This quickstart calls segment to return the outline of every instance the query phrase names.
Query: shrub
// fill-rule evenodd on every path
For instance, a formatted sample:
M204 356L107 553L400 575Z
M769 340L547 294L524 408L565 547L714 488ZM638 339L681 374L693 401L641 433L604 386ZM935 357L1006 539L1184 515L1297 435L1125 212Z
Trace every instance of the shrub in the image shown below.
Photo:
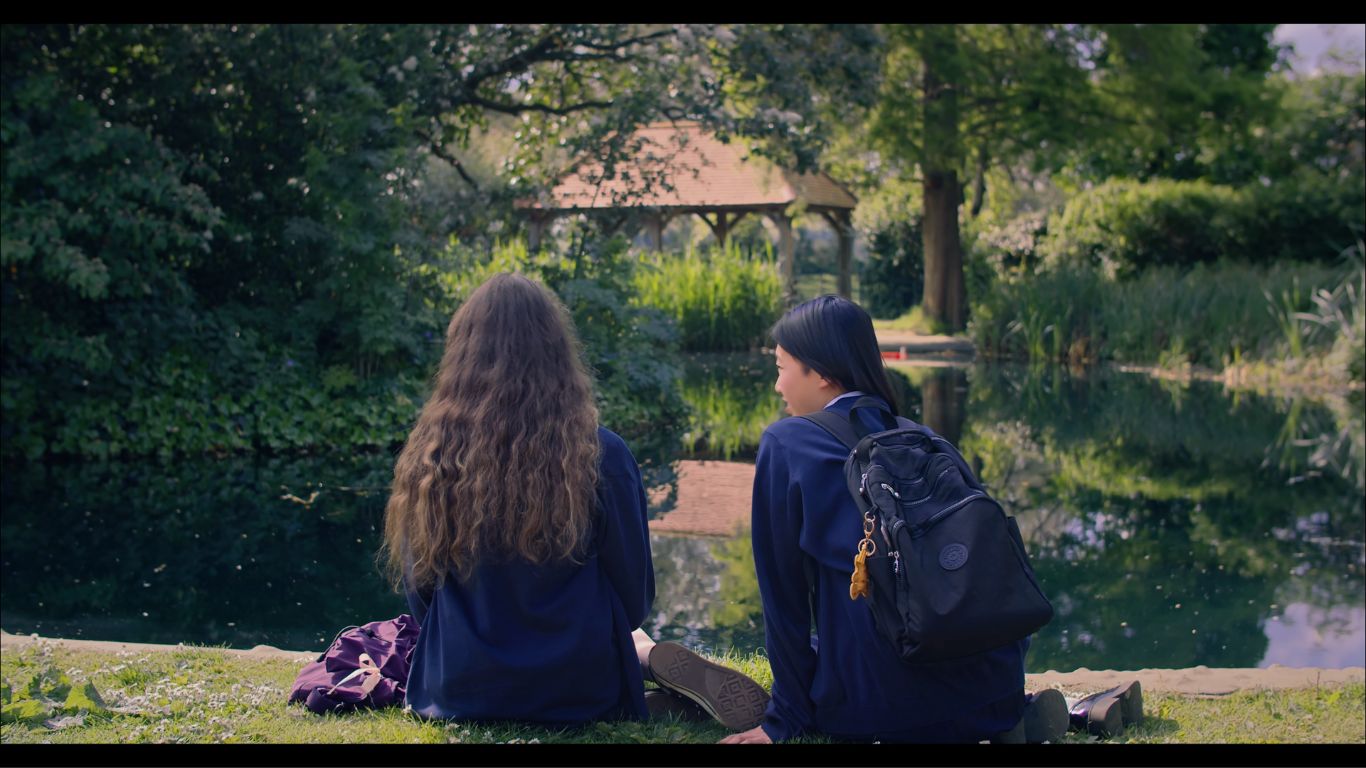
M1041 248L1046 268L1055 269L1065 265L1099 267L1107 276L1132 277L1146 267L1166 265L1187 266L1224 259L1259 264L1288 261L1327 262L1356 240L1366 220L1366 193L1359 184L1346 184L1310 171L1279 179L1274 183L1237 188L1196 181L1153 180L1145 183L1129 180L1112 180L1074 196L1050 222Z
M1004 276L1033 273L1041 260L1040 250L1048 232L1048 214L1043 211L1034 211L1021 214L999 225L986 228L975 239L974 251L979 252L993 274Z
M1256 245L1246 255L1249 260L1260 262L1283 261L1327 261L1353 244L1360 235L1366 218L1366 190L1359 180L1336 180L1318 173L1306 172L1282 179L1266 186L1255 185L1251 189L1253 212L1247 240Z
M863 307L875 318L895 318L922 299L924 287L924 268L922 230L919 218L892 222L873 232L870 252L860 271L860 300Z
M633 305L657 309L675 322L681 335L682 349L689 351L725 351L750 349L762 344L769 329L782 313L782 290L771 248L763 255L745 256L734 244L722 249L695 251L690 249L681 255L657 253L642 256L632 277Z
M1131 277L1145 267L1164 265L1189 265L1245 254L1244 238L1248 235L1251 206L1248 193L1202 181L1176 181L1162 179L1145 183L1129 180L1112 180L1077 195L1048 224L1049 233L1043 244L1044 265L1053 270L1064 266L1100 268L1107 276Z

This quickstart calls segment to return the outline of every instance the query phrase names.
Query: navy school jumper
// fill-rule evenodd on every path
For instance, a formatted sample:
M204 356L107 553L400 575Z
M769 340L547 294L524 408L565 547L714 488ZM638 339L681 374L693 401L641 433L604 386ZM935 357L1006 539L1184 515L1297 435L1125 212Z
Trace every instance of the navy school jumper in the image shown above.
M421 595L408 588L407 602L422 628L412 658L405 698L409 707L422 717L468 720L516 720L561 726L605 719L642 719L647 716L641 671L631 634L642 622L654 598L655 589L643 486L635 459L619 436L601 426L598 431L601 447L594 542L582 564L533 565L524 561L480 563L466 584L451 574L434 594Z
M876 631L867 602L848 598L856 545L862 537L862 521L845 482L844 463L848 453L843 444L819 426L801 418L785 418L768 427L761 437L756 463L752 513L753 549L765 623L766 648L773 672L772 696L762 727L775 743L814 731L842 739L932 742L975 742L1012 728L1023 713L1024 658L1029 639L964 659L932 664L907 665ZM803 560L809 556L816 566L816 637L812 638L809 595ZM857 397L843 397L825 408L846 417ZM875 415L860 410L859 417L878 430Z

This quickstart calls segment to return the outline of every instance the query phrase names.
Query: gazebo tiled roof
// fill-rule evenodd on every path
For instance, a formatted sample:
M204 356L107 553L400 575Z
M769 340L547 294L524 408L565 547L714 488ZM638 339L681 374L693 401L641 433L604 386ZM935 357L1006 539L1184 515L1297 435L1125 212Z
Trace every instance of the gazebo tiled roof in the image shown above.
M853 242L852 212L858 201L848 190L824 173L798 173L778 166L766 158L748 154L741 142L723 143L695 121L653 123L637 129L630 144L639 140L639 151L615 164L613 179L603 179L603 166L591 160L563 175L551 190L515 203L527 218L528 247L536 251L543 233L554 219L579 212L609 221L611 230L632 221L647 228L652 247L662 249L666 222L678 217L695 215L705 220L720 244L725 244L731 228L745 216L758 215L772 222L778 233L777 264L789 305L795 301L795 241L791 205L799 202L803 211L817 214L835 229L838 240L838 292L850 297Z
M797 173L777 166L767 159L749 154L739 142L723 143L695 122L649 124L636 131L643 144L636 157L617 163L614 178L596 183L593 178L602 174L601 164L587 164L565 175L550 191L538 199L520 201L518 207L551 211L649 207L659 209L712 210L784 207L800 199L813 209L852 210L858 202L851 193L824 173ZM660 183L646 183L645 177L667 179L670 189Z

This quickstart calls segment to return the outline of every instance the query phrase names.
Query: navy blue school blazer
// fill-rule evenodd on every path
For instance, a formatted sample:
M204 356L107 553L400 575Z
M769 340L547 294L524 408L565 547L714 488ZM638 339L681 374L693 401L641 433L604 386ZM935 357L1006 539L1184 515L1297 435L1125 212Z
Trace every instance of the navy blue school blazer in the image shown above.
M582 564L535 565L522 561L481 563L465 584L452 574L433 595L407 590L407 600L422 628L412 658L406 693L407 706L423 717L468 720L514 720L565 726L596 720L646 718L642 674L631 634L642 622L654 600L655 588L644 492L638 466L621 437L600 426L601 453L593 547Z
M915 741L977 741L1011 728L1023 713L1024 658L1028 640L966 658L943 663L908 665L874 629L871 611L864 600L850 601L849 586L857 543L862 537L862 522L843 475L847 449L823 428L801 418L785 418L766 428L758 450L752 505L753 550L765 623L766 648L773 672L772 696L761 728L776 742L811 732L858 740ZM809 556L816 563L816 638L812 638L809 593L802 560ZM845 397L826 408L846 416L858 397ZM875 425L874 415L860 410L859 417Z

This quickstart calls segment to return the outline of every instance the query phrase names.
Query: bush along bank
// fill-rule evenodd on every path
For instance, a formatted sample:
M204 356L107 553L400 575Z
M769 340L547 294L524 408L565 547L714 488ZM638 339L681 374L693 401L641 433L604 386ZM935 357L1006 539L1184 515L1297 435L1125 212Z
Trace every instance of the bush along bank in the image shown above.
M410 346L415 350L403 365L374 370L321 362L310 348L290 349L266 342L251 332L206 323L194 337L155 354L138 345L112 343L105 375L79 377L64 391L55 393L24 371L44 364L35 357L15 361L0 386L4 417L0 430L0 457L9 460L66 457L99 459L237 453L309 453L336 450L387 450L402 445L424 402L444 344L442 328L464 297L496 271L521 271L542 280L564 300L578 326L586 360L595 375L601 422L624 437L643 465L648 481L669 481L668 456L675 452L690 413L680 394L676 332L667 315L630 304L632 264L626 259L624 242L610 241L570 256L548 253L530 254L520 242L498 246L486 254L453 254L450 263L462 265L434 274L435 305L423 309L432 319Z
M1102 361L1188 371L1192 368L1258 375L1271 380L1313 379L1319 388L1361 388L1363 380L1363 326L1366 277L1359 247L1346 266L1288 263L1259 266L1224 261L1187 268L1168 266L1149 267L1128 280L1109 277L1099 268L1071 264L994 283L972 304L969 332L982 355L989 357L1081 364Z

